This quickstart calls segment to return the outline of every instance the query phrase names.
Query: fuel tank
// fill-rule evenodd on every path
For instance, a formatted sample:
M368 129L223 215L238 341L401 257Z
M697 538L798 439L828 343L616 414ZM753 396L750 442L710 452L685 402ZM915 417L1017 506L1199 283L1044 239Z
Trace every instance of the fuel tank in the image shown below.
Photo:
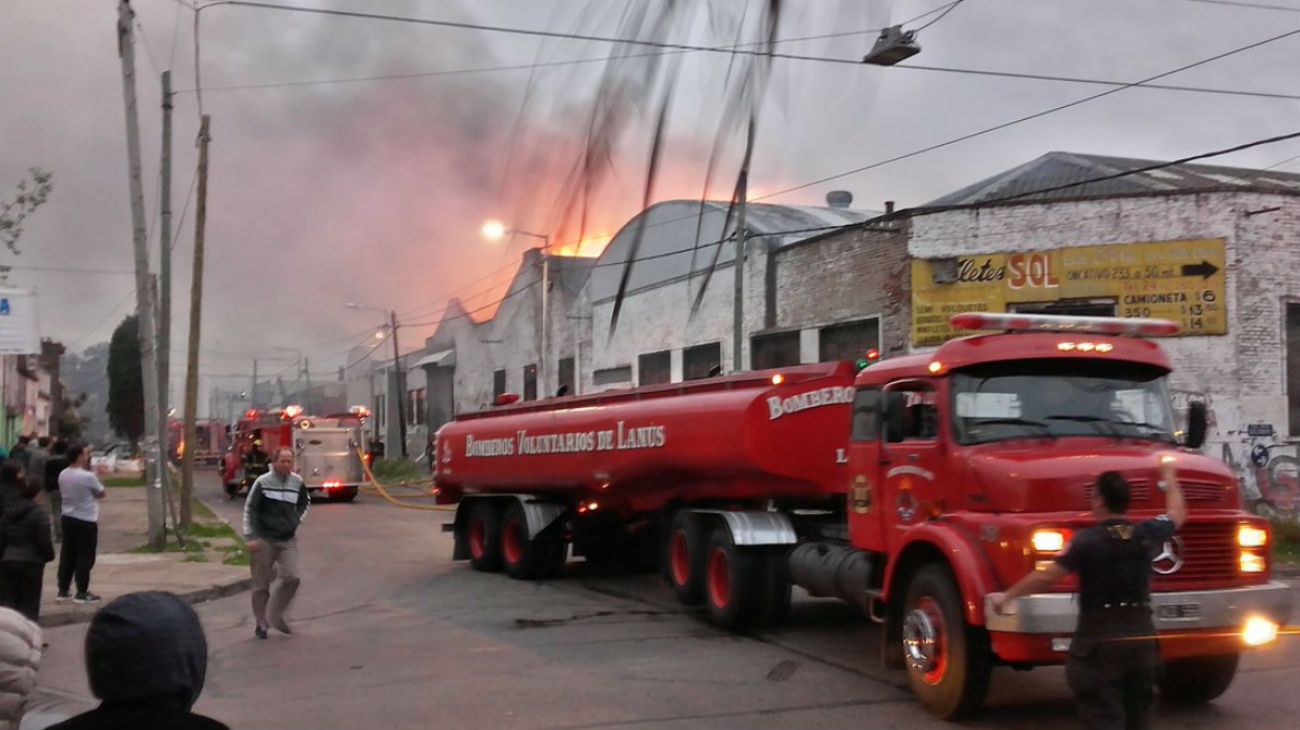
M850 427L855 369L850 362L798 366L695 381L528 402L460 416L438 431L435 481L440 489L466 493L521 492L599 499L604 506L639 511L655 509L673 500L757 500L773 498L824 498L847 488L845 451Z

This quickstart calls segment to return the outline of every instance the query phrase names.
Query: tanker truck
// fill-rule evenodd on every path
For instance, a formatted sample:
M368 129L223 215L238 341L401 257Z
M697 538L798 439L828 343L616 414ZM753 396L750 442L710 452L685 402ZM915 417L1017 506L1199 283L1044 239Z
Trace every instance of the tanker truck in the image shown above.
M1271 536L1267 521L1242 511L1236 478L1222 462L1200 455L1207 423L1203 404L1192 404L1181 430L1165 384L1172 367L1164 351L1146 337L1173 334L1178 325L1166 321L1041 315L960 314L951 321L959 329L995 331L952 340L925 354L748 372L703 380L517 403L459 416L437 432L435 481L440 500L459 503L452 524L453 558L518 579L546 579L560 574L571 552L591 562L659 569L680 603L702 607L711 622L738 631L777 626L790 610L792 587L854 604L883 631L881 662L905 672L918 701L939 718L958 718L977 709L985 697L993 666L1031 667L1064 663L1077 617L1072 582L1021 599L1007 616L992 611L987 598L1061 554L1074 531L1091 524L1092 489L1101 471L1116 470L1130 481L1134 519L1160 515L1165 504L1156 487L1159 455L1173 452L1191 515L1152 563L1152 603L1164 665L1159 690L1169 700L1206 703L1227 690L1244 649L1271 643L1291 613L1291 589L1271 578Z

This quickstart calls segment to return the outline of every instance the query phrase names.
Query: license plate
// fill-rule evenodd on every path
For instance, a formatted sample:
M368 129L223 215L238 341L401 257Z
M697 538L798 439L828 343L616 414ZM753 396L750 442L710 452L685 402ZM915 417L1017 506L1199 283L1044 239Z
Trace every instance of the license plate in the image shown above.
M1163 620L1193 620L1201 618L1201 608L1199 603L1191 602L1187 603L1175 603L1158 605L1157 610L1157 618Z

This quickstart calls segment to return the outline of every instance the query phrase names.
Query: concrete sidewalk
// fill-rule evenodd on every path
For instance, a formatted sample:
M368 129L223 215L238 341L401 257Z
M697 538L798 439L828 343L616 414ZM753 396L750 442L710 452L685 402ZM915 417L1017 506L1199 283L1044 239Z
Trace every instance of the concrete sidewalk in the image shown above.
M136 591L158 590L171 592L192 603L231 595L249 589L250 577L248 565L227 565L222 562L228 557L241 554L242 542L224 535L189 538L193 552L136 552L147 540L146 488L142 487L112 487L101 504L98 558L91 574L90 590L105 600L95 604L77 604L70 600L56 601L58 554L60 545L56 544L56 559L47 565L43 590L40 624L46 627L88 621L101 606L119 596ZM226 532L223 521L202 509L195 509L194 522L209 532ZM169 541L174 547L175 537L169 533Z

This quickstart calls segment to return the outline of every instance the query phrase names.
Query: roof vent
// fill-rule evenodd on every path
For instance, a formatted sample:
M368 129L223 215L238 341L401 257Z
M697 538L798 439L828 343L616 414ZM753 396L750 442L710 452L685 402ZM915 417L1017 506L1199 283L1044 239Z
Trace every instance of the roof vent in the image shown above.
M827 193L826 198L827 205L832 208L843 209L848 209L851 205L853 201L853 195L850 191L836 190Z

